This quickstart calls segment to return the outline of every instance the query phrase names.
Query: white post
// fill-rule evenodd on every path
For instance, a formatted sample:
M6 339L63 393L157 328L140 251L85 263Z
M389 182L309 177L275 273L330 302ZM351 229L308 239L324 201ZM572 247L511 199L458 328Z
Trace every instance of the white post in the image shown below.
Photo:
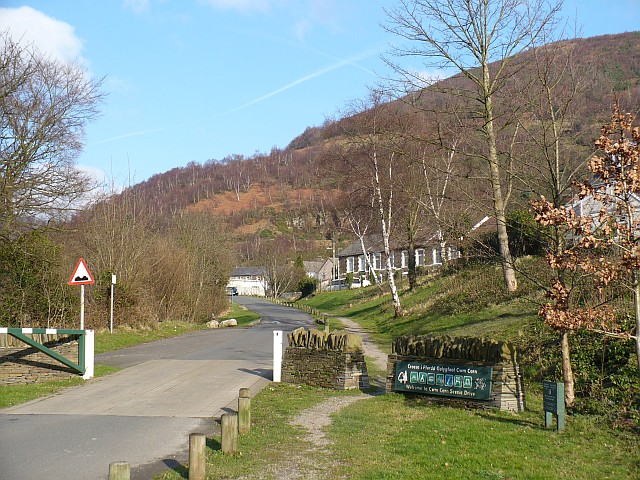
M94 347L95 343L94 338L94 330L86 330L85 335L85 341L84 358L85 372L82 379L88 379L94 377Z
M282 357L283 353L283 331L273 331L273 382L281 382Z
M116 275L112 273L111 278L112 276L111 283L111 289L110 310L110 331L111 335L113 333L114 323L114 286L116 283Z
M84 329L85 317L84 307L85 305L85 286L83 283L81 286L81 291L80 312L80 329L82 330Z

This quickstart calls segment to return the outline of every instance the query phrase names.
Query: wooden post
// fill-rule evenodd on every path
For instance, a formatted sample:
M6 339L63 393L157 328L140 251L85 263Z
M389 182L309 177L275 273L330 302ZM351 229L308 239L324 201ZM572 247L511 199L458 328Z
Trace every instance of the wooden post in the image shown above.
M200 433L191 433L189 436L189 459L188 480L205 480L205 469L206 463L205 452L206 438L204 434Z
M223 453L234 455L238 453L238 416L235 414L223 414L221 417L221 449Z
M250 432L251 421L250 406L250 388L241 388L239 392L238 405L238 428L239 434L246 434Z
M130 480L130 465L125 462L114 462L109 464L109 480Z

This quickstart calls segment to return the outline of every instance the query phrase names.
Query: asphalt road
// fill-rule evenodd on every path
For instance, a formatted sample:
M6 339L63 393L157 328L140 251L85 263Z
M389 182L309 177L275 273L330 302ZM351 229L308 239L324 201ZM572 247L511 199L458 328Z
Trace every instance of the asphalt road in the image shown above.
M57 395L0 411L0 480L38 480L44 478L72 480L107 479L109 462L126 461L132 465L132 479L147 479L169 467L176 467L187 460L188 433L201 432L211 436L217 426L212 419L232 407L239 388L250 387L253 395L271 379L273 330L282 330L287 333L300 326L312 326L312 318L307 314L262 300L248 297L234 297L238 301L263 317L259 324L249 328L232 328L191 333L175 338L140 345L96 356L96 363L123 367L120 372L88 382Z

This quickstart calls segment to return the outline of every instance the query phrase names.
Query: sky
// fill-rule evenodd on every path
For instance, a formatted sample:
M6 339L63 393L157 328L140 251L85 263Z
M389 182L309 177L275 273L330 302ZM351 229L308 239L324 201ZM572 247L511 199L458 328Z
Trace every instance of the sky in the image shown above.
M233 155L251 156L256 153L267 153L274 147L283 148L308 127L317 126L347 110L351 101L366 98L369 88L391 73L382 58L396 40L380 26L387 20L383 8L394 8L395 0L0 0L0 32L8 29L13 37L30 42L58 60L79 60L94 79L104 79L102 91L106 94L99 118L87 126L85 148L77 161L78 166L106 184L120 188L192 162L203 163ZM563 13L575 19L584 37L640 30L640 0L565 0ZM425 68L416 61L417 72Z

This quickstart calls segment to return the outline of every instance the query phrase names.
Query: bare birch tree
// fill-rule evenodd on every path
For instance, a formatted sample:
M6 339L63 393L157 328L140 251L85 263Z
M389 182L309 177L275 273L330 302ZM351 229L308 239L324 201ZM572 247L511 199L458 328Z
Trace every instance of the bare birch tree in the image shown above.
M501 155L499 144L499 129L498 94L516 70L514 57L534 44L539 35L545 30L553 27L562 2L550 3L544 0L399 0L396 7L387 11L389 21L385 29L407 43L393 47L392 55L401 58L419 58L428 69L455 70L461 77L442 89L441 93L466 99L468 103L468 116L475 124L474 130L480 133L484 147L474 152L474 156L483 160L486 166L493 202L493 213L496 219L498 240L506 288L512 292L518 288L507 232L506 213L508 196L510 173L503 163L513 160L507 155ZM427 85L421 70L413 65L405 66L389 60L405 92L419 91ZM435 89L443 87L441 82L428 87Z
M391 262L392 252L390 239L392 232L396 206L394 196L398 187L398 173L401 169L397 164L402 156L397 145L399 112L394 111L396 105L384 102L384 95L380 92L372 92L369 104L361 105L360 111L348 119L349 126L346 135L346 147L342 158L351 164L359 177L358 184L370 196L382 237L386 261L385 269L396 316L402 316L403 312L394 276L394 267Z

